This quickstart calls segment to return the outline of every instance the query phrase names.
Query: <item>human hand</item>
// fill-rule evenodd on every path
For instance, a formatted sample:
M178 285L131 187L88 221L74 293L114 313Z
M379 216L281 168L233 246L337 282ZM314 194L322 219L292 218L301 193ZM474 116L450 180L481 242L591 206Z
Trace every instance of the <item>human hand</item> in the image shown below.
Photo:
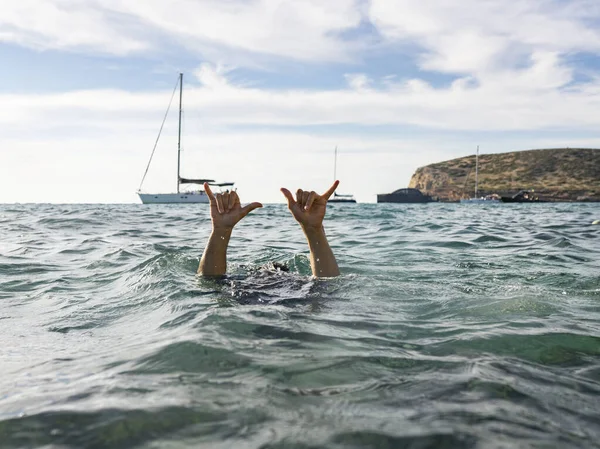
M240 201L238 194L234 191L231 192L219 193L215 196L207 183L204 183L204 189L209 198L210 204L212 225L214 229L220 229L231 230L237 223L254 209L262 207L262 203L254 202L242 207Z
M295 200L290 191L285 188L280 188L287 200L289 209L295 218L305 230L316 229L320 229L325 215L327 201L339 185L339 181L336 180L330 188L324 193L320 195L313 191L305 191L298 189Z

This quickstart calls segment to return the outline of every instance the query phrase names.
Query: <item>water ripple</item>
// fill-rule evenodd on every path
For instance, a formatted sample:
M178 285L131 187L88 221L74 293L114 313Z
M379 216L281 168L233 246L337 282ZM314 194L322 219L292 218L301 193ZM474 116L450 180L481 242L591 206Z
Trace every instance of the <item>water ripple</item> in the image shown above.
M201 279L194 274L211 226L206 207L119 205L4 205L0 211L0 337L4 343L0 349L0 446L8 448L37 447L92 448L148 447L367 448L600 447L600 227L590 224L600 213L596 204L505 205L476 207L454 204L404 205L362 204L351 207L331 207L325 227L344 275L331 280L311 280L306 242L283 205L269 205L254 212L235 229L229 252L229 277L219 280ZM273 261L287 265L290 272L277 271Z

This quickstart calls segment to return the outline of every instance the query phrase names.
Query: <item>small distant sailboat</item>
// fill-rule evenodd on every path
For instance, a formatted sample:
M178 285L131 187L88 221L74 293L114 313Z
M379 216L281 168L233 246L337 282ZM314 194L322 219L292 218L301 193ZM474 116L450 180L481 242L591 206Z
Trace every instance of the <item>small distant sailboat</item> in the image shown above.
M478 197L478 163L479 149L479 145L477 146L476 159L475 184L475 188L474 197L460 200L460 203L474 204L493 203L500 203L500 198L495 195L489 195L482 197Z
M329 198L328 203L356 203L355 197L351 194L338 194L334 192L333 196ZM334 178L334 183L337 178L336 174L337 175L336 171L337 167L337 145L334 152Z
M183 79L183 74L180 72L178 81L179 91L179 112L177 164L177 189L175 193L142 193L141 189L150 165L165 121L171 104L170 102L164 118L153 150L137 193L143 204L163 204L186 203L210 203L206 192L202 189L181 191L181 185L186 184L197 184L202 185L206 182L213 186L230 189L233 188L234 182L224 182L218 183L211 179L201 179L185 178L180 175L181 147L182 111ZM176 93L174 89L173 95Z

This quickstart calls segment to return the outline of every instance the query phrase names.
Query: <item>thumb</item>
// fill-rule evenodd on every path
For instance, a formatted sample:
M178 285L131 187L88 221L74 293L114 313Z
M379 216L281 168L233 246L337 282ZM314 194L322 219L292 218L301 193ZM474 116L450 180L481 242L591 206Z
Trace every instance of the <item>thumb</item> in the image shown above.
M263 206L261 203L257 202L253 202L241 208L241 213L242 217L244 217L250 213L252 211Z
M286 198L288 203L288 207L291 209L294 204L296 203L293 197L293 196L289 190L285 188L281 188L280 190Z
M207 193L207 195L212 206L212 204L216 203L216 200L214 195L208 183L206 182L205 181L203 185L206 195Z

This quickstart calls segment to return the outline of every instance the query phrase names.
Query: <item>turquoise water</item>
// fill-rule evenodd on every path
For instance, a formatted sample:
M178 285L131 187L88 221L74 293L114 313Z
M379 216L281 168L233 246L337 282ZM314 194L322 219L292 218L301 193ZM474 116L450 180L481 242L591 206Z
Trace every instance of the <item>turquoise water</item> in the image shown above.
M397 205L331 205L325 227L344 275L333 280L311 280L306 245L299 229L283 205L268 205L247 217L234 232L229 252L230 278L220 282L200 279L194 275L210 228L206 206L80 205L4 205L0 207L0 442L1 448L419 448L600 447L600 226L590 224L600 217L600 204L461 205L457 204ZM290 274L260 268L271 261L287 262Z

